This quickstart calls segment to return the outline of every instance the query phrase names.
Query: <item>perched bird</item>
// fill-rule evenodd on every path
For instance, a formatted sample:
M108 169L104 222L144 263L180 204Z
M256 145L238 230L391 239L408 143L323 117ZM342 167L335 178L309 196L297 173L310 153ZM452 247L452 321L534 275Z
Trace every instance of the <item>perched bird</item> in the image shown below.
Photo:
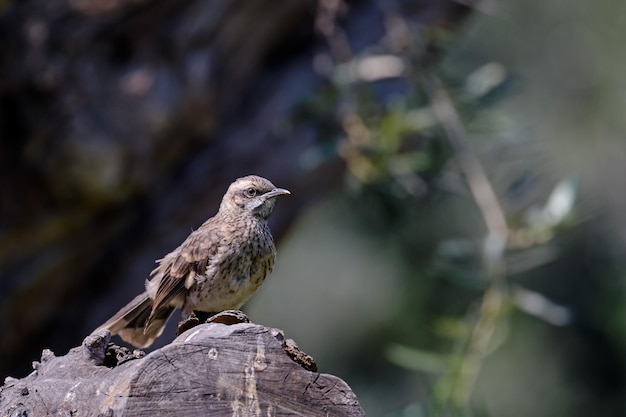
M231 184L223 198L217 214L191 233L181 245L161 259L156 261L158 265L151 273L151 278L146 281L146 291L139 295L96 330L107 329L135 347L149 347L162 332L166 322L176 308L182 309L184 314L188 315L195 310L213 314L229 309L239 309L244 305L272 270L276 254L275 246L267 222L275 204L276 197L291 193L287 190L276 187L267 179L257 176L248 176L238 179Z

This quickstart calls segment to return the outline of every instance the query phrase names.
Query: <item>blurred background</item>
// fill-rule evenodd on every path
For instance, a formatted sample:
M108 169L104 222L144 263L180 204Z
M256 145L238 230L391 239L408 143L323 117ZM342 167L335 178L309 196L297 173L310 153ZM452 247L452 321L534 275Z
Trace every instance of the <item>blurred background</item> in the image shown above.
M45 347L63 355L140 291L155 262L215 212L230 181L249 172L265 176L293 193L278 203L270 223L279 248L275 271L244 310L254 322L282 329L316 360L320 371L340 376L352 387L369 416L623 416L626 412L626 198L622 189L626 171L626 119L622 113L626 99L624 2L423 0L215 1L134 0L0 0L0 376L24 377ZM173 339L175 329L171 325L155 348Z

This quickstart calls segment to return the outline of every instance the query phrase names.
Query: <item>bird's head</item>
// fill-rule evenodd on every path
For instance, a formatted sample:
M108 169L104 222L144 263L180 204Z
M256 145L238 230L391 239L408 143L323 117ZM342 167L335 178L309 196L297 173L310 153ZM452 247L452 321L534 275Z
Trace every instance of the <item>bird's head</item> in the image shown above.
M257 176L252 175L237 179L230 185L220 205L220 212L224 211L233 212L245 212L266 220L270 215L274 206L276 198L281 195L290 194L288 190L276 187L267 179Z

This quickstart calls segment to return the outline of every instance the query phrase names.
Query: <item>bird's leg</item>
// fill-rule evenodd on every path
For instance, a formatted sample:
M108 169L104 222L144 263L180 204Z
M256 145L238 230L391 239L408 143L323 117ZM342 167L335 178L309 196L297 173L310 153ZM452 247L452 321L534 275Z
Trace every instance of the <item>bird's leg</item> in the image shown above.
M178 336L184 332L200 324L201 323L200 319L196 316L195 312L192 312L187 318L179 322L178 325L176 335Z
M196 310L195 309L192 313L199 321L200 323L204 323L208 322L209 318L216 314L217 313L212 312L208 312Z
M228 325L243 323L250 323L249 319L241 310L227 310L217 313L211 313L200 311L194 311L183 321L179 322L177 332L177 336L190 329L202 323L216 323Z
M209 319L216 314L197 310L193 310L187 318L178 323L177 336L190 329L200 324L209 322Z

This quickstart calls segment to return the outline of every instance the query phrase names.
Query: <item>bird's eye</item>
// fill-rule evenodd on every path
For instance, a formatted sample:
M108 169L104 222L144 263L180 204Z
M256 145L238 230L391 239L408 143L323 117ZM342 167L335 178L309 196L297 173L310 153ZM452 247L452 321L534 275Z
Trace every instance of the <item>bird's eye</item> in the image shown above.
M253 188L249 188L245 190L244 193L247 197L255 197L257 194L257 190Z

